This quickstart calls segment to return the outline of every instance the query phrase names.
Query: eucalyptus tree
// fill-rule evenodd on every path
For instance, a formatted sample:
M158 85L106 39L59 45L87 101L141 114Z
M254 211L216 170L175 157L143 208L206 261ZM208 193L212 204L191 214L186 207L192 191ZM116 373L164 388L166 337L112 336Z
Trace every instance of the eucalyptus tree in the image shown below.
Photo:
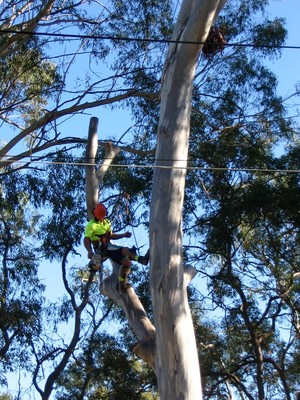
M30 137L28 151L20 155L37 154L59 144L68 146L86 139L61 138L58 132L60 118L89 108L117 102L130 107L137 122L133 146L107 144L106 151L122 164L128 164L125 154L131 150L130 164L153 161L153 151L158 141L151 208L151 289L154 302L154 325L146 318L142 308L136 309L145 323L137 332L138 344L134 350L156 370L162 399L172 392L172 398L180 398L174 387L188 396L200 396L200 378L187 299L183 257L197 266L201 277L207 279L209 292L203 294L202 310L210 306L219 313L201 311L202 323L195 318L196 334L202 368L205 398L218 398L233 391L241 397L264 398L268 392L275 396L284 394L287 398L296 387L298 351L291 356L289 349L296 349L298 327L297 268L297 211L287 208L281 193L290 185L289 195L297 205L299 181L257 170L291 165L297 169L297 151L280 160L273 155L274 145L284 139L290 143L295 129L285 118L283 99L276 96L276 78L262 64L263 57L275 55L286 34L281 20L256 19L256 15L262 12L268 1L228 2L215 22L218 30L229 42L236 41L236 45L205 50L197 62L197 56L214 16L198 20L199 36L185 36L191 23L189 2L184 2L165 65L161 87L162 67L168 44L143 41L111 41L115 57L112 76L92 81L88 78L75 92L69 89L68 74L76 49L64 71L49 62L50 56L40 50L44 39L6 31L6 44L26 43L25 54L38 41L39 46L33 55L36 62L45 62L45 75L31 87L32 76L26 67L19 82L25 102L23 109L36 107L31 119L23 120L22 107L13 109L20 115L16 128L19 133L4 149L5 156L19 140ZM93 315L95 327L100 318L94 314L93 302L82 300L81 284L74 290L66 278L67 264L79 244L86 214L83 196L84 178L70 167L57 172L56 167L46 172L50 183L31 177L31 199L38 206L38 197L43 195L53 213L42 222L43 255L49 259L62 258L63 277L69 298L54 312L53 320L58 321L60 316L69 321L77 307L81 305ZM59 9L60 2L52 1L41 8L46 14L39 14L39 1L30 11L41 17L29 24L32 33L42 29L54 34L63 19L65 28L79 20L85 32L94 35L134 34L139 39L143 39L146 33L158 39L173 32L170 3L158 4L151 2L111 2L111 8L99 8L99 18L82 17L77 13L93 11L80 2L77 9L70 1L65 9ZM76 359L83 363L89 362L80 351L80 341L76 342L76 349L65 344L43 346L41 341L31 342L37 368L33 371L36 390L46 399L59 379L63 380L61 357L69 352L75 359L70 368L79 387L77 392L83 393L86 382L79 380ZM144 202L149 206L153 175L148 168L128 171L101 168L101 198L105 200L103 188L123 189L130 186L133 204L137 205L142 191ZM84 37L77 48L92 51L88 60L106 58L111 47L93 37ZM38 384L43 368L50 360L52 370L45 388ZM175 68L182 56L181 68L188 60L191 49L196 49L189 74ZM88 212L98 198L98 188L88 184ZM283 342L280 337L279 321L284 321L291 333L291 340ZM29 96L37 83L41 83L42 95L35 104ZM49 94L54 96L55 103L50 111L39 107ZM107 284L105 292L126 307L127 297L109 291ZM6 18L6 28L25 28L18 19ZM193 359L195 385L186 379L189 374L188 357ZM183 228L186 245L182 253L181 221L180 217L184 193ZM101 159L108 166L112 158L101 149ZM199 6L216 6L216 2L202 1ZM72 226L72 246L65 226ZM189 137L189 115L192 104L191 132ZM181 365L175 375L173 359ZM177 43L178 38L199 44ZM22 82L32 91L25 93ZM31 13L21 15L27 22ZM21 60L20 46L15 54ZM48 40L53 58L53 44ZM168 364L173 373L166 374ZM146 226L148 214L147 209L144 215ZM185 175L186 166L193 168ZM243 45L252 42L255 48ZM183 110L178 118L179 104ZM289 213L280 211L284 205ZM95 152L95 164L100 160ZM274 211L268 210L272 201Z
M212 302L224 312L224 319L220 322L228 331L223 342L221 328L218 342L223 343L224 359L220 358L218 350L209 354L216 356L214 367L218 369L210 372L214 383L204 392L211 397L234 390L242 397L261 398L284 395L289 398L297 388L294 383L298 368L288 350L297 347L297 295L297 270L288 273L291 267L282 262L282 273L288 275L286 290L278 293L277 261L270 265L270 259L265 257L263 273L257 260L256 234L264 255L271 244L280 253L282 232L288 248L295 250L289 261L296 266L298 256L297 219L291 224L289 217L282 215L282 204L273 201L272 191L285 195L284 188L290 180L283 177L290 172L277 173L281 161L275 156L276 144L284 142L293 147L299 131L295 124L290 123L284 108L284 100L276 95L276 77L261 63L262 57L279 55L278 47L286 36L282 20L271 21L267 19L260 25L249 17L254 13L262 10L267 2L250 2L237 9L229 3L216 23L228 39L238 39L240 44L200 60L193 99L192 130L190 141L189 166L195 170L187 175L187 182L184 221L185 234L200 252L186 252L190 259L202 263L201 273L208 278ZM262 197L267 208L276 207L275 213L281 216L277 221L270 236L270 220L265 227L266 231L260 236L258 218L267 218L260 204ZM291 340L284 341L282 335L282 296L290 295L293 299L284 323L291 334ZM291 204L297 205L299 184L297 176L298 166L296 162L292 176ZM237 342L230 336L230 331L242 334L236 338L246 353L249 340L249 352L241 361L235 351ZM137 114L145 125L152 119L152 108L147 116L142 109ZM231 356L236 356L232 365L224 362ZM254 44L254 48L242 46L246 40ZM252 223L251 207L258 208ZM203 349L215 348L210 342ZM285 373L285 368L295 372L291 375ZM149 138L148 144L155 140L155 134ZM261 303L260 295L265 298L265 304ZM288 234L289 227L296 235ZM162 207L162 214L170 208ZM259 272L263 282L256 278ZM138 133L145 132L143 125ZM226 352L226 340L230 351ZM165 247L158 254L165 253ZM291 206L296 214L298 209ZM158 198L153 195L152 202ZM275 240L275 231L279 236ZM275 357L268 357L271 352ZM141 146L146 146L143 140Z
M163 71L161 98L161 108L156 155L157 160L153 183L150 220L150 236L151 258L150 283L155 329L147 318L132 288L120 296L116 293L117 265L113 268L113 273L110 278L105 280L103 292L122 305L132 326L141 342L135 350L140 356L154 368L158 381L159 392L162 399L173 398L200 399L202 395L200 373L196 344L186 290L191 274L185 274L182 255L182 222L181 217L183 202L190 122L190 115L193 84L199 53L213 22L225 3L217 1L212 4L205 1L200 3L185 1L182 5L172 38L175 43L170 46ZM87 204L94 206L98 190L95 170L87 167ZM96 150L95 132L91 131L91 136L88 143L87 156L88 160L95 160ZM108 162L104 162L97 173L100 182ZM187 46L184 42L194 41ZM113 157L109 154L108 161ZM93 207L89 207L90 213Z

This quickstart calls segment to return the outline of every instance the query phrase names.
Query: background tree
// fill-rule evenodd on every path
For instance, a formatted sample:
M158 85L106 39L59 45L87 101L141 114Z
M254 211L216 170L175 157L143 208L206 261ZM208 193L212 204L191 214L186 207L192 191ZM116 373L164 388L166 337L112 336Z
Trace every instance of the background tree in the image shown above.
M26 184L16 175L6 177L2 180L0 188L1 220L0 243L2 257L0 286L1 294L1 320L0 324L1 328L0 342L1 384L6 384L5 373L16 368L29 368L29 345L32 339L41 333L42 327L40 316L44 299L43 294L44 286L37 280L38 264L35 258L36 254L29 240L23 240L24 237L35 239L36 235L37 216L30 207Z
M154 2L145 3L142 8L135 5L129 7L121 2L111 2L111 9L100 5L96 0L88 3L84 1L63 3L53 0L45 2L24 0L17 3L8 2L0 7L1 19L2 45L0 52L3 57L2 68L0 77L3 96L0 104L1 118L6 129L13 126L14 132L13 137L2 149L2 160L0 166L6 166L31 155L46 156L52 147L68 145L72 148L74 144L82 142L81 138L63 137L59 130L59 125L63 118L67 118L84 110L115 103L133 97L158 98L148 87L145 94L145 84L136 80L142 73L143 66L137 52L144 44L139 44L126 53L126 63L132 66L128 69L124 63L120 63L123 50L115 51L114 37L118 37L122 25L122 32L132 32L132 28L136 28L137 18L148 31L166 32L166 24L169 20L170 6L168 2L162 6ZM93 69L100 59L103 63L112 51L117 61L113 67L114 73L100 80L98 74ZM74 85L71 69L74 60L84 56L84 63L91 68L85 77L78 77L78 83ZM69 39L68 53L64 49L64 31L77 28L78 36L76 40ZM22 143L27 140L27 150L19 152L17 145ZM103 37L112 38L112 46L105 44ZM117 45L123 48L122 41ZM129 19L123 20L127 14ZM14 118L9 119L13 112ZM16 153L10 157L11 152Z

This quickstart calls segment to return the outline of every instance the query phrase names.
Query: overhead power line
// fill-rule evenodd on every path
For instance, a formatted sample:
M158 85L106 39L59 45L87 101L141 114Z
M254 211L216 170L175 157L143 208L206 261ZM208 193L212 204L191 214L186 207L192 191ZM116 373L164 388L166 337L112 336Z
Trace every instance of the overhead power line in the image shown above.
M28 35L43 36L60 38L77 39L109 40L114 41L142 42L149 43L160 43L171 44L169 43L182 44L197 45L204 44L204 42L195 41L179 40L175 40L168 38L138 38L121 36L99 35L89 35L62 33L33 32L13 30L14 29L0 29L0 34L9 34L7 33L15 34ZM247 43L227 43L223 45L230 47L243 47L279 49L287 49L300 50L300 46L284 45L263 45Z
M300 173L300 169L281 169L259 168L237 168L221 167L189 166L185 166L163 165L158 163L156 164L139 164L130 163L126 164L109 164L109 167L115 168L134 169L134 168L141 169L145 168L148 169L166 169L198 171L213 171L218 172L226 171L230 172L269 173L277 173L298 174ZM60 165L79 166L85 167L86 166L95 166L99 167L107 165L106 163L100 164L90 163L74 161L75 162L58 161L36 160L21 161L16 160L12 162L20 165L33 164L55 165L60 166ZM164 160L164 162L171 162L169 161L178 162L185 162L185 160ZM13 157L11 156L6 161L11 161ZM161 159L156 161L162 161Z

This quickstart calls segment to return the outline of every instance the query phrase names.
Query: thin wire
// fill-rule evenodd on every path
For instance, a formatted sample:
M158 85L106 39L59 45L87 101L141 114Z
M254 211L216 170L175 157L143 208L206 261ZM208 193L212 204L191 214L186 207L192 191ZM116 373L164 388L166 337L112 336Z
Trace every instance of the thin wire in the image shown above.
M165 38L161 39L154 38L152 39L142 38L124 37L88 35L70 34L57 33L37 32L20 31L11 29L0 29L0 33L4 34L9 33L27 35L54 37L66 38L85 39L103 40L122 41L143 42L150 43L167 43L184 44L197 45L204 44L205 42L181 40L174 40ZM281 46L275 45L261 45L245 43L226 43L225 46L230 47L247 47L258 48L281 49L287 49L300 50L300 46L282 45Z
M136 168L140 169L144 168L151 169L168 169L179 170L202 171L217 171L240 172L280 173L287 173L296 174L300 173L300 169L287 169L251 168L239 168L217 167L207 167L185 166L178 166L154 164L147 164L143 165L135 164L110 164L110 167L117 168ZM21 161L17 163L24 165L30 163L34 164L57 165L82 166L96 166L95 163L77 162L53 161L49 161L43 160L37 161L34 160L30 161ZM100 164L100 163L96 165L100 167L107 164ZM179 162L184 162L184 160L171 160Z

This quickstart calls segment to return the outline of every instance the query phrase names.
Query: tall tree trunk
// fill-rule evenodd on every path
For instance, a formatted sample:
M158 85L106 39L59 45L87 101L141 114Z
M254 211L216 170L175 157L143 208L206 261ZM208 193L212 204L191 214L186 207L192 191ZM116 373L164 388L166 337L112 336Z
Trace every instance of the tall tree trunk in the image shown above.
M183 264L182 247L182 233L181 218L184 194L190 124L191 99L195 70L202 44L172 43L166 61L162 80L161 109L158 131L158 138L152 195L150 225L151 269L150 276L156 337L155 367L161 400L171 399L200 400L202 396L199 362L192 320L187 295ZM183 2L172 40L204 43L212 23L220 9L225 4L225 0L188 0Z

